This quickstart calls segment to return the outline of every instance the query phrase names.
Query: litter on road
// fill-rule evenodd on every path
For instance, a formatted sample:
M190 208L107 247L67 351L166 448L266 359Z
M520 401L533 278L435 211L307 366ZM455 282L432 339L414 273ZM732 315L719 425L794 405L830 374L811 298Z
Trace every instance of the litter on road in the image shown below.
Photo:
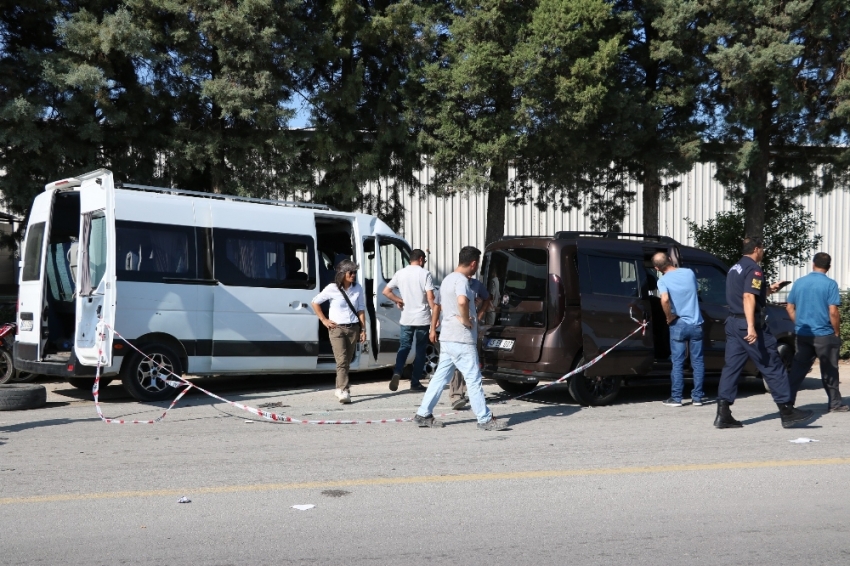
M188 497L184 496L177 500L178 503L191 503L191 501Z
M793 440L789 440L789 442L793 443L802 444L804 443L819 442L819 440L801 437Z
M292 508L303 511L308 510L315 507L315 505L313 504L301 504L297 505L293 505Z

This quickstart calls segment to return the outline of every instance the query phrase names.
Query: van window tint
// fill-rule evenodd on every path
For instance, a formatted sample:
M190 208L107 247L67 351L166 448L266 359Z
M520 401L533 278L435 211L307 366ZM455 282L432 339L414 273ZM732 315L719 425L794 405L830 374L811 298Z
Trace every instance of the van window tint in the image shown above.
M28 229L22 274L22 281L33 281L39 279L41 269L43 241L45 230L45 222L32 224Z
M397 241L380 238L380 252L382 275L384 281L390 281L396 272L409 265L409 251L403 244Z
M119 280L149 282L163 282L165 278L196 278L195 231L193 227L124 221L116 221L116 275Z
M485 259L487 266L487 288L491 295L496 312L493 324L508 326L544 326L545 322L544 307L547 289L548 253L546 249L532 249L522 248L513 250L497 250L490 253Z
M592 292L593 294L629 297L639 297L639 285L636 264L634 260L597 256L587 256Z
M215 254L214 269L216 278L223 284L237 286L291 288L314 288L316 280L315 256L313 239L306 236L220 229L213 229L213 236Z
M714 265L696 264L690 264L686 266L693 270L697 280L699 299L709 304L726 305L726 273Z

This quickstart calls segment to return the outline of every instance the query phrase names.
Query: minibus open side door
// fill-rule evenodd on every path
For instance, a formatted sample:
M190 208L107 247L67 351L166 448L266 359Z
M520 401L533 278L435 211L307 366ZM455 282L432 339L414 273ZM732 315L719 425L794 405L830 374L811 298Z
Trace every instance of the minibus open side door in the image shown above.
M76 306L76 321L74 349L77 358L83 366L96 366L98 362L108 367L112 364L113 329L115 322L116 291L115 240L115 192L112 173L103 169L78 177L82 182L80 186L80 225ZM99 322L105 323L104 342L99 342L97 334Z

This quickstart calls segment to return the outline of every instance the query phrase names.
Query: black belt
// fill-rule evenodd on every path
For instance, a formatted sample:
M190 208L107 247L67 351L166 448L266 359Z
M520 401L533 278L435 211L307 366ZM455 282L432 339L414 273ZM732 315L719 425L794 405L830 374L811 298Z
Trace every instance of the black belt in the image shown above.
M337 323L337 326L340 327L344 327L348 328L349 327L360 326L360 323L348 323L344 324L340 323Z

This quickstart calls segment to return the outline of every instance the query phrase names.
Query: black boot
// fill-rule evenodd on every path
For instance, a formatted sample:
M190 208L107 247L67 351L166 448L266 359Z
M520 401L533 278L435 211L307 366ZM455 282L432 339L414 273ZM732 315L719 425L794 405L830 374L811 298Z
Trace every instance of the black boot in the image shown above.
M717 428L739 428L743 426L741 422L734 419L731 413L730 404L728 401L718 399L717 415L713 425Z
M803 425L807 423L812 419L814 415L813 411L804 411L796 408L790 403L777 403L781 417L781 420L783 428L790 428Z

